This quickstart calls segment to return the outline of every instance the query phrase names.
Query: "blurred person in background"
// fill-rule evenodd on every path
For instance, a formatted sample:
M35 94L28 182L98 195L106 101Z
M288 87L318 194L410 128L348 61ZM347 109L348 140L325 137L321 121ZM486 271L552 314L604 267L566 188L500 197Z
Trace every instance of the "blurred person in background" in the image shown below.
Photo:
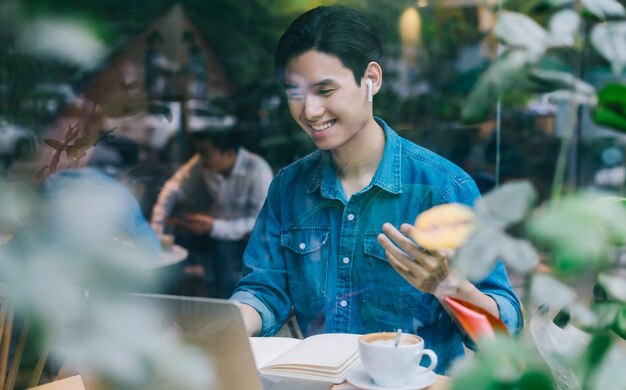
M152 212L151 223L157 234L174 233L176 243L188 249L189 257L186 262L185 273L206 279L208 291L196 293L216 297L229 297L241 276L243 251L266 196L273 173L268 163L261 157L243 148L240 143L243 135L237 131L231 129L215 131L207 130L192 133L192 143L196 154L180 168L175 173L163 186Z

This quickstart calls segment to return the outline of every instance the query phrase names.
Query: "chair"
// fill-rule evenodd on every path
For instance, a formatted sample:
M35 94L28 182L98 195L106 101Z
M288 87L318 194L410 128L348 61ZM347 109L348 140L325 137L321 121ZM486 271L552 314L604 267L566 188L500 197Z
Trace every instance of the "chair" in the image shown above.
M14 312L10 305L5 298L4 289L4 285L0 285L0 389L5 390L13 390L18 380L18 372L22 378L26 378L29 387L36 386L41 378L48 354L48 350L44 349L38 357L34 368L28 370L28 372L19 372L29 332L30 323L27 319L19 325L19 329L15 328L18 325L15 320ZM13 339L15 332L20 332L16 340Z
M10 349L11 337L13 329L13 312L9 309L8 305L2 296L0 296L0 371L0 389L9 388L5 386L7 379L8 360Z

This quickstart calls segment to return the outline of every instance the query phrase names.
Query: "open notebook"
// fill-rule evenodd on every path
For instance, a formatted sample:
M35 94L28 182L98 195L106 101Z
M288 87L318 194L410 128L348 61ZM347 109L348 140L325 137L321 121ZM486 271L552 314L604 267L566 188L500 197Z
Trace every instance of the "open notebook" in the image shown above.
M275 337L266 338L262 337L250 337L250 342L258 370L261 374L267 377L293 378L336 383L342 383L350 371L360 364L358 349L358 334L318 334L302 340L289 338Z

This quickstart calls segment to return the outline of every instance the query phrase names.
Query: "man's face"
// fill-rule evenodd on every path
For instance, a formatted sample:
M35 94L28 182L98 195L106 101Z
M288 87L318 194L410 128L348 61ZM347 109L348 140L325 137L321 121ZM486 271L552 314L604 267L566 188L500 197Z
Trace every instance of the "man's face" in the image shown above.
M197 152L201 155L204 168L214 172L222 172L225 168L227 164L227 152L223 152L219 149L214 146L211 141L201 141L196 144Z
M371 107L367 101L367 90L363 79L360 85L356 85L352 71L344 66L337 57L314 50L310 50L288 61L285 70L285 86L290 112L292 116L300 126L311 138L317 147L324 150L336 150L350 144L358 143L358 137L355 137L371 118Z

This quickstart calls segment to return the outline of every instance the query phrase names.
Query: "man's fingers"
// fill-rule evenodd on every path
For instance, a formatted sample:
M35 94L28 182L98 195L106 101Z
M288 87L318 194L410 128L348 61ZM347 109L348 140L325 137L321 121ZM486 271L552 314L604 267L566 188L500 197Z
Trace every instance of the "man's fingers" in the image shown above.
M439 260L421 250L412 240L389 223L385 223L383 226L384 233L400 247L407 254L417 263L427 270L431 271L437 268L439 264ZM406 231L409 224L403 224L401 228Z
M386 251L386 255L389 261L393 268L397 271L402 274L410 274L412 271L401 262L397 259L396 260L395 256L388 251Z
M429 273L420 264L410 257L393 243L391 241L388 237L381 233L377 238L386 251L386 255L393 267L400 272L406 272L417 276L424 277Z

